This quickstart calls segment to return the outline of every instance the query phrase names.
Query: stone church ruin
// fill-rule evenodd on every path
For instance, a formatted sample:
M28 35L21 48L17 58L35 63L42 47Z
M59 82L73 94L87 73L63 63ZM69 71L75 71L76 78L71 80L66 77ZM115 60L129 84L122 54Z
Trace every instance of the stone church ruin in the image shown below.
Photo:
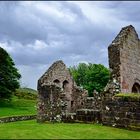
M82 89L77 86L65 64L60 60L61 61L57 61L54 63L52 65L48 70L48 71L44 73L42 77L38 80L38 94L39 92L38 101L38 121L52 120L53 119L57 118L58 116L61 117L66 114L68 113L72 113L76 111L76 109L79 109L84 103L85 98L87 95L88 94L86 90Z
M111 72L111 76L109 81L102 93L93 92L93 97L88 97L88 92L85 90L77 86L65 64L61 60L54 62L50 68L44 73L38 81L38 100L37 111L38 109L37 120L39 122L52 121L75 122L79 121L86 122L100 123L116 127L122 127L129 128L135 130L140 130L140 96L137 98L118 96L118 92L119 93L130 94L128 93L139 95L140 91L140 41L137 33L132 25L123 28L109 46L108 49L109 65Z

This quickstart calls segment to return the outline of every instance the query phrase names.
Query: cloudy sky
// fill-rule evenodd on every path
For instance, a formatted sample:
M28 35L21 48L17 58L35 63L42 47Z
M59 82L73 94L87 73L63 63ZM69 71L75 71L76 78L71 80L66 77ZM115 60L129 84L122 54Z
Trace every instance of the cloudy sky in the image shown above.
M7 50L13 59L22 76L21 82L22 86L30 87L36 89L37 83L38 78L43 74L54 61L59 60L63 60L67 66L71 66L76 65L80 62L100 63L108 67L108 55L107 48L114 38L118 33L122 27L132 24L136 29L139 35L140 33L140 2L126 1L128 2L117 1L119 2L103 1L97 1L99 2L91 1L86 2L84 1L76 1L70 2L62 1L50 1L46 2L42 1L34 2L35 1L13 2L15 1L9 2L8 1L2 2L0 0L0 46Z

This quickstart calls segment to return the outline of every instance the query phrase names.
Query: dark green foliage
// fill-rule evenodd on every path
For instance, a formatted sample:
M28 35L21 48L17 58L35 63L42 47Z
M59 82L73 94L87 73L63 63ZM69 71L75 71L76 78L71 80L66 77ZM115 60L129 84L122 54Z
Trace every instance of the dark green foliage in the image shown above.
M21 76L18 72L17 68L15 68L15 65L13 61L9 55L4 49L0 47L0 98L10 98L12 94L13 91L14 93L15 89L19 88L20 84L19 86L19 81L17 80L19 80Z
M110 75L110 73L108 69L102 65L100 64L94 64L88 63L90 64L81 63L77 66L74 66L69 68L70 71L74 79L78 86L82 86L84 88L88 90L89 94L89 96L92 96L93 94L93 90L95 90L99 92L101 92L103 90L107 83L109 79Z
M17 89L14 93L14 95L18 97L19 99L23 99L36 100L37 98L37 91L32 89L26 88L19 88L21 89Z

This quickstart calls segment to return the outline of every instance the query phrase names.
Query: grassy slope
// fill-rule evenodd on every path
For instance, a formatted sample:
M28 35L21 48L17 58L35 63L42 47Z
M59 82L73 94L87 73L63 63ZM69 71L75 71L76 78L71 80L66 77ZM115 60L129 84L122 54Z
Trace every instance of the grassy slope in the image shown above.
M36 99L32 100L28 99L25 99L21 96L23 98L19 99L18 97L14 96L13 97L11 102L5 102L0 100L0 117L6 116L17 115L35 114L36 114ZM33 89L27 88L21 88L16 90L18 91L16 92L19 92L19 94L23 94L23 92L26 96L26 94L30 96L33 94L37 95L37 91Z
M45 139L45 138L52 139L72 139L76 138L83 139L100 139L98 138L105 139L121 139L119 138L126 139L139 139L140 137L140 132L125 130L111 127L103 126L96 124L80 124L76 123L72 124L61 123L51 124L39 124L34 120L30 121L23 121L10 123L0 124L0 138L2 139L6 139L10 138L15 139L20 139L20 138L24 139L28 138L29 139L38 139L36 138Z
M18 98L14 96L12 99L12 101L10 102L4 103L6 102L0 101L0 117L6 116L17 115L33 114L36 114L36 109L35 104L36 106L36 101L34 100L18 99Z
M21 89L17 89L20 91L29 93L36 94L37 94L37 91L33 89L29 88L19 88Z

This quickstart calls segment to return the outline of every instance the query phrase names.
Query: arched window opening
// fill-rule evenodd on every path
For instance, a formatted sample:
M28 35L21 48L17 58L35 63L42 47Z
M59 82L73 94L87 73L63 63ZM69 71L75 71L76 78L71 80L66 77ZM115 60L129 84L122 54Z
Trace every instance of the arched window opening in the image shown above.
M140 93L140 85L137 83L135 83L132 88L132 93Z
M63 88L64 90L68 90L68 86L69 82L66 80L64 81L63 82Z
M74 103L74 101L71 101L71 107L73 107Z
M57 79L56 79L53 81L56 86L60 86L60 81Z

